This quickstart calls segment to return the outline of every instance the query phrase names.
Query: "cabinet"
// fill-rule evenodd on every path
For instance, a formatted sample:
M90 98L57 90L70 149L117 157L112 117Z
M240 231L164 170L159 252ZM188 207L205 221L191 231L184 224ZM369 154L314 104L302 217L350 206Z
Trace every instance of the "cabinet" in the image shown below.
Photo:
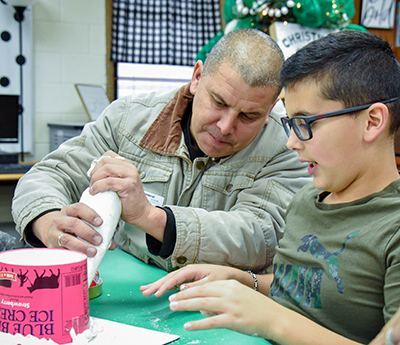
M61 124L49 123L48 126L50 130L50 146L49 148L51 152L58 148L58 146L67 140L75 136L79 136L85 124L86 123L77 123Z

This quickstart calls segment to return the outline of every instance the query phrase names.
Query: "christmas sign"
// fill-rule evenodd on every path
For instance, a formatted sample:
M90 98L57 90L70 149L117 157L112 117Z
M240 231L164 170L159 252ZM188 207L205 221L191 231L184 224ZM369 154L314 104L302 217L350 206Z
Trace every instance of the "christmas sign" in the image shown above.
M310 42L325 36L334 30L326 28L313 28L304 26L294 23L285 23L276 21L269 28L271 37L275 40L283 52L286 59L293 54L299 49L304 46Z

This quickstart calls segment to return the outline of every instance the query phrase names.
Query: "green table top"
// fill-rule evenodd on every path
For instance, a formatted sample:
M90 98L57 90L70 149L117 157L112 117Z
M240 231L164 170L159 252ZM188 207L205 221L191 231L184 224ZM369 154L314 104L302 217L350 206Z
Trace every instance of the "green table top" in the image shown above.
M198 312L174 312L169 309L168 296L177 291L173 291L161 297L144 297L139 289L140 286L154 281L164 276L166 272L154 266L148 265L119 249L106 252L98 270L103 281L102 294L97 298L90 300L90 315L96 317L139 327L172 334L179 335L180 339L172 343L173 345L192 344L222 344L220 343L245 345L258 344L270 344L265 340L224 329L220 329L201 331L186 331L183 327L185 322L196 320L204 317Z

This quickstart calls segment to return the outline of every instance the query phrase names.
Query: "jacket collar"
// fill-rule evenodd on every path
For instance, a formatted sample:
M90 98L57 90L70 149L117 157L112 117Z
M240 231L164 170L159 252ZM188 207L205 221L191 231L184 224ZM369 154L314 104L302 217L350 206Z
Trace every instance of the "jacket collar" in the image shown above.
M176 152L180 144L182 135L181 121L187 108L192 101L194 96L190 92L190 83L182 87L166 105L144 135L140 142L140 146L159 154L166 155L174 155Z

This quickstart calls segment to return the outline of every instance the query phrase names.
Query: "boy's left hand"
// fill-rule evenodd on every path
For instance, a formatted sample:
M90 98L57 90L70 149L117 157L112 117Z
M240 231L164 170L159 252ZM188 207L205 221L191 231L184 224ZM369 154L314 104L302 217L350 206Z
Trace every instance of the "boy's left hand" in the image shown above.
M281 307L262 294L234 280L222 280L190 288L170 296L170 309L174 311L201 311L213 316L199 320L186 323L184 326L186 330L200 330L218 328L225 328L249 335L254 335L268 339L267 329L268 321L268 315L274 316L274 306Z

